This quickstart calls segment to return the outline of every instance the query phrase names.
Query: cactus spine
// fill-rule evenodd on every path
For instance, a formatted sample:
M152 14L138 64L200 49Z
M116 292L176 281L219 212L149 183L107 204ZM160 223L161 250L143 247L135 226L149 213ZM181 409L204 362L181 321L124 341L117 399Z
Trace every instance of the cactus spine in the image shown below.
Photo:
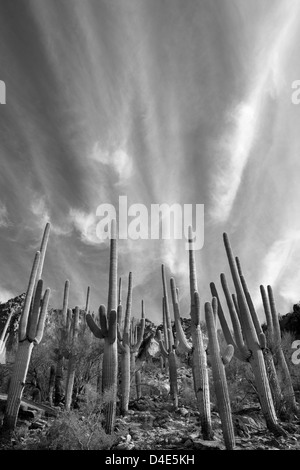
M105 429L108 434L112 433L114 429L116 410L117 386L118 360L117 339L117 249L116 226L116 221L112 219L111 228L110 253L109 284L108 292L107 313L104 305L101 305L99 310L100 320L100 328L95 322L90 314L86 314L86 320L90 329L96 337L100 339L104 338L104 347L102 373L102 391L105 395L106 402L104 407L105 423Z
M65 403L65 408L68 412L71 407L74 382L75 376L76 362L77 354L76 356L77 341L79 330L79 307L77 306L73 315L72 324L68 333L68 343L69 347L68 356L68 370L66 386Z
M215 390L220 418L221 420L223 433L226 449L231 450L235 448L235 440L230 401L228 390L224 365L228 363L231 359L233 354L234 348L232 344L228 344L224 356L221 356L217 334L216 323L210 302L205 302L205 316L209 341L209 352ZM217 298L213 298L213 301L217 302Z
M245 343L249 351L249 356L248 360L250 363L254 374L258 395L267 426L271 432L277 435L284 435L285 433L278 423L266 370L262 349L265 347L266 342L263 334L258 337L253 320L253 317L250 313L248 305L237 268L227 234L224 233L223 238L226 252L237 296L240 323Z

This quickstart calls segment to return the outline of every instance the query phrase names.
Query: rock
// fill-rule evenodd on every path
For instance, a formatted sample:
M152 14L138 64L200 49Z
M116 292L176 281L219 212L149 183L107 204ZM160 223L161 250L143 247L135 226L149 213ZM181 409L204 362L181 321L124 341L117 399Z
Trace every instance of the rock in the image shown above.
M179 408L178 410L181 416L186 417L191 413L185 408Z
M188 448L193 446L194 445L193 441L189 438L184 442L183 446Z
M225 450L225 448L224 444L219 441L210 441L199 439L196 440L198 441L194 441L194 448L198 450Z

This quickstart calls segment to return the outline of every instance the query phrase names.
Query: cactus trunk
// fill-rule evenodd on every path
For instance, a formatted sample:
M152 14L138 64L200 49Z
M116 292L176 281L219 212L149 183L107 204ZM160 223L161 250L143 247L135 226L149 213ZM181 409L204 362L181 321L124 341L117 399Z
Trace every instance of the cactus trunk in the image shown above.
M15 428L17 420L22 397L29 365L34 344L25 339L22 343L20 343L16 354L14 370L11 378L8 392L6 408L4 420L3 424L4 428L11 430Z
M221 422L226 449L230 450L234 449L235 445L234 429L232 420L230 400L228 390L224 365L221 357L213 311L209 302L205 303L205 315L209 340L209 348L210 360L212 369L214 385ZM233 354L233 346L229 345L232 350Z

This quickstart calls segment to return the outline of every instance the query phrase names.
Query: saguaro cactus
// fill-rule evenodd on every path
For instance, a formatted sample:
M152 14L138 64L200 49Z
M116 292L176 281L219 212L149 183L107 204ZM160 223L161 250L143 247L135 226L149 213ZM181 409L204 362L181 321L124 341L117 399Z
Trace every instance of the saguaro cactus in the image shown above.
M126 415L128 411L128 407L130 392L131 375L135 374L135 359L143 339L144 330L145 326L144 305L142 300L142 316L138 333L137 330L131 322L132 289L132 274L130 271L128 279L128 290L124 325L123 334L119 331L118 338L119 336L119 345L121 353L121 373L122 377L121 382L121 414Z
M192 354L192 369L195 393L200 414L201 427L204 440L210 440L213 436L211 418L209 383L206 353L204 347L200 321L200 298L197 289L197 278L195 256L194 246L192 238L192 230L189 226L189 269L190 291L191 326L192 342L192 346L187 340L181 325L178 294L174 279L171 279L171 289L176 330L176 339L178 343L177 349Z
M103 367L102 368L102 390L105 396L106 402L104 408L105 422L105 428L107 433L112 433L114 428L116 411L117 385L118 360L117 341L117 250L116 223L114 219L111 224L110 257L109 280L107 313L104 305L101 305L99 310L100 320L100 328L95 322L90 314L87 314L86 319L88 325L95 336L100 339L104 339Z
M166 285L166 281L164 265L162 265L162 271L163 293L165 305L165 310L167 330L168 340L168 350L162 339L160 330L158 333L158 336L160 347L161 352L166 359L168 359L169 374L170 386L170 393L173 400L174 405L175 409L178 408L178 395L177 372L176 354L175 350L174 339L172 331L170 314L168 298L168 294Z
M276 413L281 417L285 417L285 408L281 391L271 351L268 347L268 342L266 337L263 332L261 325L258 319L252 299L244 276L242 271L241 264L238 257L236 257L236 263L241 282L247 302L252 319L257 335L261 340L260 342L265 362L267 375L268 377L274 404Z
M67 343L68 341L68 370L66 387L65 402L65 408L68 412L71 406L73 389L75 376L76 364L77 352L76 354L77 346L77 341L79 329L79 315L80 311L78 306L76 306L75 311L73 315L72 323L71 327L69 331L68 338Z
M195 393L199 410L202 434L204 439L209 440L213 438L211 418L210 399L209 383L206 352L204 346L200 322L200 300L198 292L194 291L194 301L191 307L191 316L192 320L191 325L192 341L192 345L190 345L186 338L181 324L179 306L174 279L172 277L171 282L171 288L174 312L176 331L176 337L178 341L178 345L177 348L185 352L192 353L192 365Z
M31 274L25 302L19 325L19 345L16 355L8 392L7 402L3 426L11 431L15 428L24 387L33 347L40 343L43 335L45 319L47 310L50 292L49 287L45 292L42 298L43 281L39 280L35 290L35 294L31 308L28 308L30 294L34 289L38 265L40 257L40 252L37 252L34 262Z
M284 435L285 431L279 426L273 402L262 350L266 344L266 340L264 334L260 334L258 337L245 295L227 234L224 233L223 238L229 264L237 296L240 322L244 340L249 352L249 360L254 374L258 395L267 426L275 435Z
M267 320L268 331L267 338L269 346L277 361L277 366L282 378L282 392L288 406L291 411L299 416L300 411L296 401L295 395L289 370L282 347L280 326L274 297L272 288L269 284L267 287L270 310L269 308L265 292L264 287L260 286L262 298Z
M119 345L121 352L121 413L126 416L128 409L129 398L130 392L130 339L129 335L132 300L132 274L130 271L128 278L128 290L126 306L125 319L124 325L123 336L120 332Z
M216 323L210 302L205 302L205 316L209 341L209 352L215 390L220 418L221 420L223 433L226 449L231 450L235 447L235 440L230 401L228 390L224 365L228 363L231 359L233 354L234 348L231 344L228 345L223 356L221 356L217 334ZM217 302L217 298L213 298L213 301Z
M63 380L64 382L64 352L66 348L67 344L68 332L69 327L68 312L69 292L70 288L70 284L69 280L66 280L64 285L63 304L61 315L59 319L59 327L58 340L59 342L56 355L56 362L55 385L55 404L58 405L62 401L64 393Z

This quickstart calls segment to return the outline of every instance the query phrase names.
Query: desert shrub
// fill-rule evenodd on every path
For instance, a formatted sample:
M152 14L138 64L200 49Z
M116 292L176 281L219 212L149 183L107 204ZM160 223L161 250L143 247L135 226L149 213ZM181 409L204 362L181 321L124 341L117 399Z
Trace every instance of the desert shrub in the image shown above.
M88 388L86 403L79 410L65 411L61 412L48 429L45 435L41 436L38 443L35 442L28 445L28 450L108 450L119 440L120 434L123 430L109 435L105 432L103 425L103 408L110 397L110 391L103 397L99 395L90 388Z

